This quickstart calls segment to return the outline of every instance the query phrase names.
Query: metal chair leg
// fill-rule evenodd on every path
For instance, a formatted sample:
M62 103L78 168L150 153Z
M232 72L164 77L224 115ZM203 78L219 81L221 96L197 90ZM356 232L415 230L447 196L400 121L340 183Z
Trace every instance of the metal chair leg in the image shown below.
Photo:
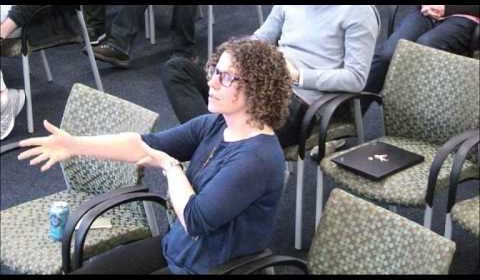
M149 10L148 8L146 9L145 10L144 16L145 20L145 38L148 39L150 38L150 32L149 27L150 29L149 16Z
M296 193L296 199L295 222L295 248L299 250L302 248L302 228L303 208L302 210L303 204L303 187L304 165L304 161L299 156L297 162L297 170Z
M208 5L208 40L207 44L208 52L208 58L212 55L213 51L213 20L214 22L213 15L213 7L212 5Z
M24 87L26 98L26 108L27 120L28 132L33 134L34 130L33 116L32 105L31 87L30 80L30 73L29 60L28 55L22 55L22 63L24 83Z
M320 163L317 166L317 178L316 187L317 185L316 192L316 205L315 226L315 231L318 226L322 214L323 208L323 198L324 190L323 177L323 173L320 167Z
M88 34L87 29L83 15L82 11L77 10L77 13L78 19L80 23L81 28L86 50L88 55L91 67L95 80L96 85L98 90L103 91L104 91L102 81L101 81L97 65L94 56L93 51Z
M149 17L149 21L150 29L149 27L150 35L150 40L151 44L156 44L155 27L155 17L154 12L153 5L149 5L148 8L149 12L148 13Z
M262 6L263 5L256 5L258 17L259 27L262 26L262 25L264 21Z
M51 82L53 80L51 72L48 61L46 57L46 55L45 50L41 50L40 52L42 59L44 67L47 77L48 82Z

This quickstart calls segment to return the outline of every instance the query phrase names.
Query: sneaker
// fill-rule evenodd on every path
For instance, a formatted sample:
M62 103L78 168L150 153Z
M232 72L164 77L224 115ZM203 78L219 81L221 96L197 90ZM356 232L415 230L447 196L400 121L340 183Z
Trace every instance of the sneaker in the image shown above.
M334 153L337 150L342 147L346 144L346 140L345 139L341 139L339 140L335 140L329 141L325 143L326 147L325 148L325 157L329 155ZM310 155L313 158L318 158L318 145L311 150Z
M109 44L107 43L103 43L93 48L93 53L94 51L95 58L99 59L99 60L107 62L119 67L124 68L128 68L130 60L128 55L122 52L117 50Z
M91 36L89 35L90 40L90 44L94 47L98 45L103 42L106 37L106 33L104 33L98 36L95 35Z
M22 109L24 105L25 99L25 94L24 90L12 89L7 89L7 102L2 107L0 129L0 140L5 139L11 132L14 126L15 117L19 114Z

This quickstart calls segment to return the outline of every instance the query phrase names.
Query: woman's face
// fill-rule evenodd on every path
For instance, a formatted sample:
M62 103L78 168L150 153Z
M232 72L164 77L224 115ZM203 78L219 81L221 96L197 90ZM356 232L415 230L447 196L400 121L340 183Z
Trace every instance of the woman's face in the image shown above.
M210 79L208 82L209 89L208 106L208 110L213 113L217 113L226 115L230 115L239 112L246 111L246 102L243 87L238 86L240 78L232 65L232 57L228 52L224 52L220 57L216 67L212 67L210 70Z

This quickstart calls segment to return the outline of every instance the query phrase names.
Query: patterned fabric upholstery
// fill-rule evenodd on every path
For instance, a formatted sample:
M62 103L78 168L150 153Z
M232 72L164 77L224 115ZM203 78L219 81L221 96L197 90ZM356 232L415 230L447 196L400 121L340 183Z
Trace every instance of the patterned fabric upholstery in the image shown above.
M327 141L350 136L356 135L355 125L353 123L341 122L333 122L329 127L327 133ZM296 161L298 157L298 145L291 146L283 149L286 161ZM306 151L310 150L318 144L318 126L314 126L311 136L307 139L306 144ZM317 128L317 131L314 129Z
M106 94L81 84L75 84L69 97L62 119L61 128L73 135L89 135L112 134L123 132L134 131L140 133L145 133L151 130L158 116L156 113L111 95ZM73 190L96 194L104 193L120 186L132 185L136 184L139 177L138 168L133 164L102 160L85 157L78 157L66 161L61 164L67 183Z
M455 243L401 216L354 196L339 189L334 189L331 193L310 248L308 256L308 265L310 273L315 274L447 274L456 248Z
M66 201L73 212L81 203L98 194L107 192L120 187L133 185L139 183L140 173L134 165L82 157L77 157L69 160L61 164L67 185L68 190L31 201L12 207L1 212L1 264L19 273L28 274L47 274L60 273L62 256L61 258L61 242L51 242L48 238L48 208L55 201ZM72 88L60 127L73 135L90 135L125 132L129 131L143 133L151 131L158 117L156 113L126 101L80 84L75 84ZM92 229L87 236L85 248L85 257L93 256L110 249L118 243L123 243L148 237L150 233L142 203L134 202L117 207L103 214L110 219L113 226L111 229Z
M464 131L479 127L480 109L479 65L478 60L427 47L401 39L398 44L386 77L382 94L384 98L385 128L387 136L409 137L437 144L441 144L445 142L451 137Z
M462 226L466 230L472 233L478 238L480 237L480 196L475 197L458 202L452 207L451 214L452 220L456 222Z
M61 274L61 242L51 241L48 237L49 226L48 215L48 210L53 201L66 201L69 205L72 212L82 203L94 196L83 192L76 192L66 190L7 209L0 212L1 224L1 256L2 264L15 271L27 274ZM134 212L129 209L115 208L100 216L111 219L112 229L91 229L86 239L85 248L85 257L96 255L109 249L119 242L126 242L140 239L151 234L144 216L136 214L141 210Z
M340 167L331 160L332 158L345 153L354 149L358 146L335 153L322 159L321 163L321 167L325 174L333 178L335 184L345 188L358 195L370 199L383 203L392 204L397 204L405 206L421 208L425 206L425 200L427 184L430 166L439 146L422 141L397 137L383 137L378 139L364 143L360 146L368 145L375 142L384 142L424 156L425 160L423 162L389 176L379 181L373 181L367 178L353 173ZM447 188L453 158L449 156L442 166L437 180L436 191ZM478 166L467 160L463 167L461 178L477 178L480 176Z

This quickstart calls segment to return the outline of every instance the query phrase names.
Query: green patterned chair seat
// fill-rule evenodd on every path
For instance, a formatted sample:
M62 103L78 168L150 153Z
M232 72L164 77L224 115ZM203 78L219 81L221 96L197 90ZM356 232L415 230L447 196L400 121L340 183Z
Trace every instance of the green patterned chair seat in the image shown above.
M51 241L48 237L49 226L48 215L48 210L53 201L66 201L70 207L70 211L74 211L83 202L93 197L93 196L83 192L76 192L66 190L9 208L0 212L1 224L1 263L13 270L28 274L61 274L61 242ZM144 210L140 207L133 210L138 204L132 204L115 208L101 216L110 219L113 228L105 229L90 229L85 245L85 258L93 256L112 248L116 244L145 238L151 235L145 216Z
M452 208L451 213L452 220L458 223L466 230L474 234L477 238L480 237L480 197L478 196L472 198L464 200L455 204Z
M340 189L333 189L325 208L325 212L320 221L309 251L307 264L309 272L313 274L447 274L456 248L455 243L401 216L369 202L354 196Z
M365 177L353 173L340 167L331 160L332 158L345 153L356 148L356 147L332 154L321 161L321 167L325 174L334 179L336 184L338 184L354 193L366 198L374 200L381 203L394 204L421 208L425 206L425 199L429 170L434 157L438 149L438 146L424 141L398 137L384 137L359 145L360 146L379 141L387 143L424 156L425 160L421 163L377 181L373 181ZM447 187L452 161L451 155L446 160L442 167L437 180L436 192ZM462 178L479 177L478 170L473 163L466 161L462 171Z
M355 125L353 123L343 122L333 122L329 127L327 133L327 141L350 136L356 135ZM314 126L311 136L307 140L305 146L306 152L314 148L318 143L318 126ZM298 157L298 145L287 147L283 149L286 161L296 161Z

